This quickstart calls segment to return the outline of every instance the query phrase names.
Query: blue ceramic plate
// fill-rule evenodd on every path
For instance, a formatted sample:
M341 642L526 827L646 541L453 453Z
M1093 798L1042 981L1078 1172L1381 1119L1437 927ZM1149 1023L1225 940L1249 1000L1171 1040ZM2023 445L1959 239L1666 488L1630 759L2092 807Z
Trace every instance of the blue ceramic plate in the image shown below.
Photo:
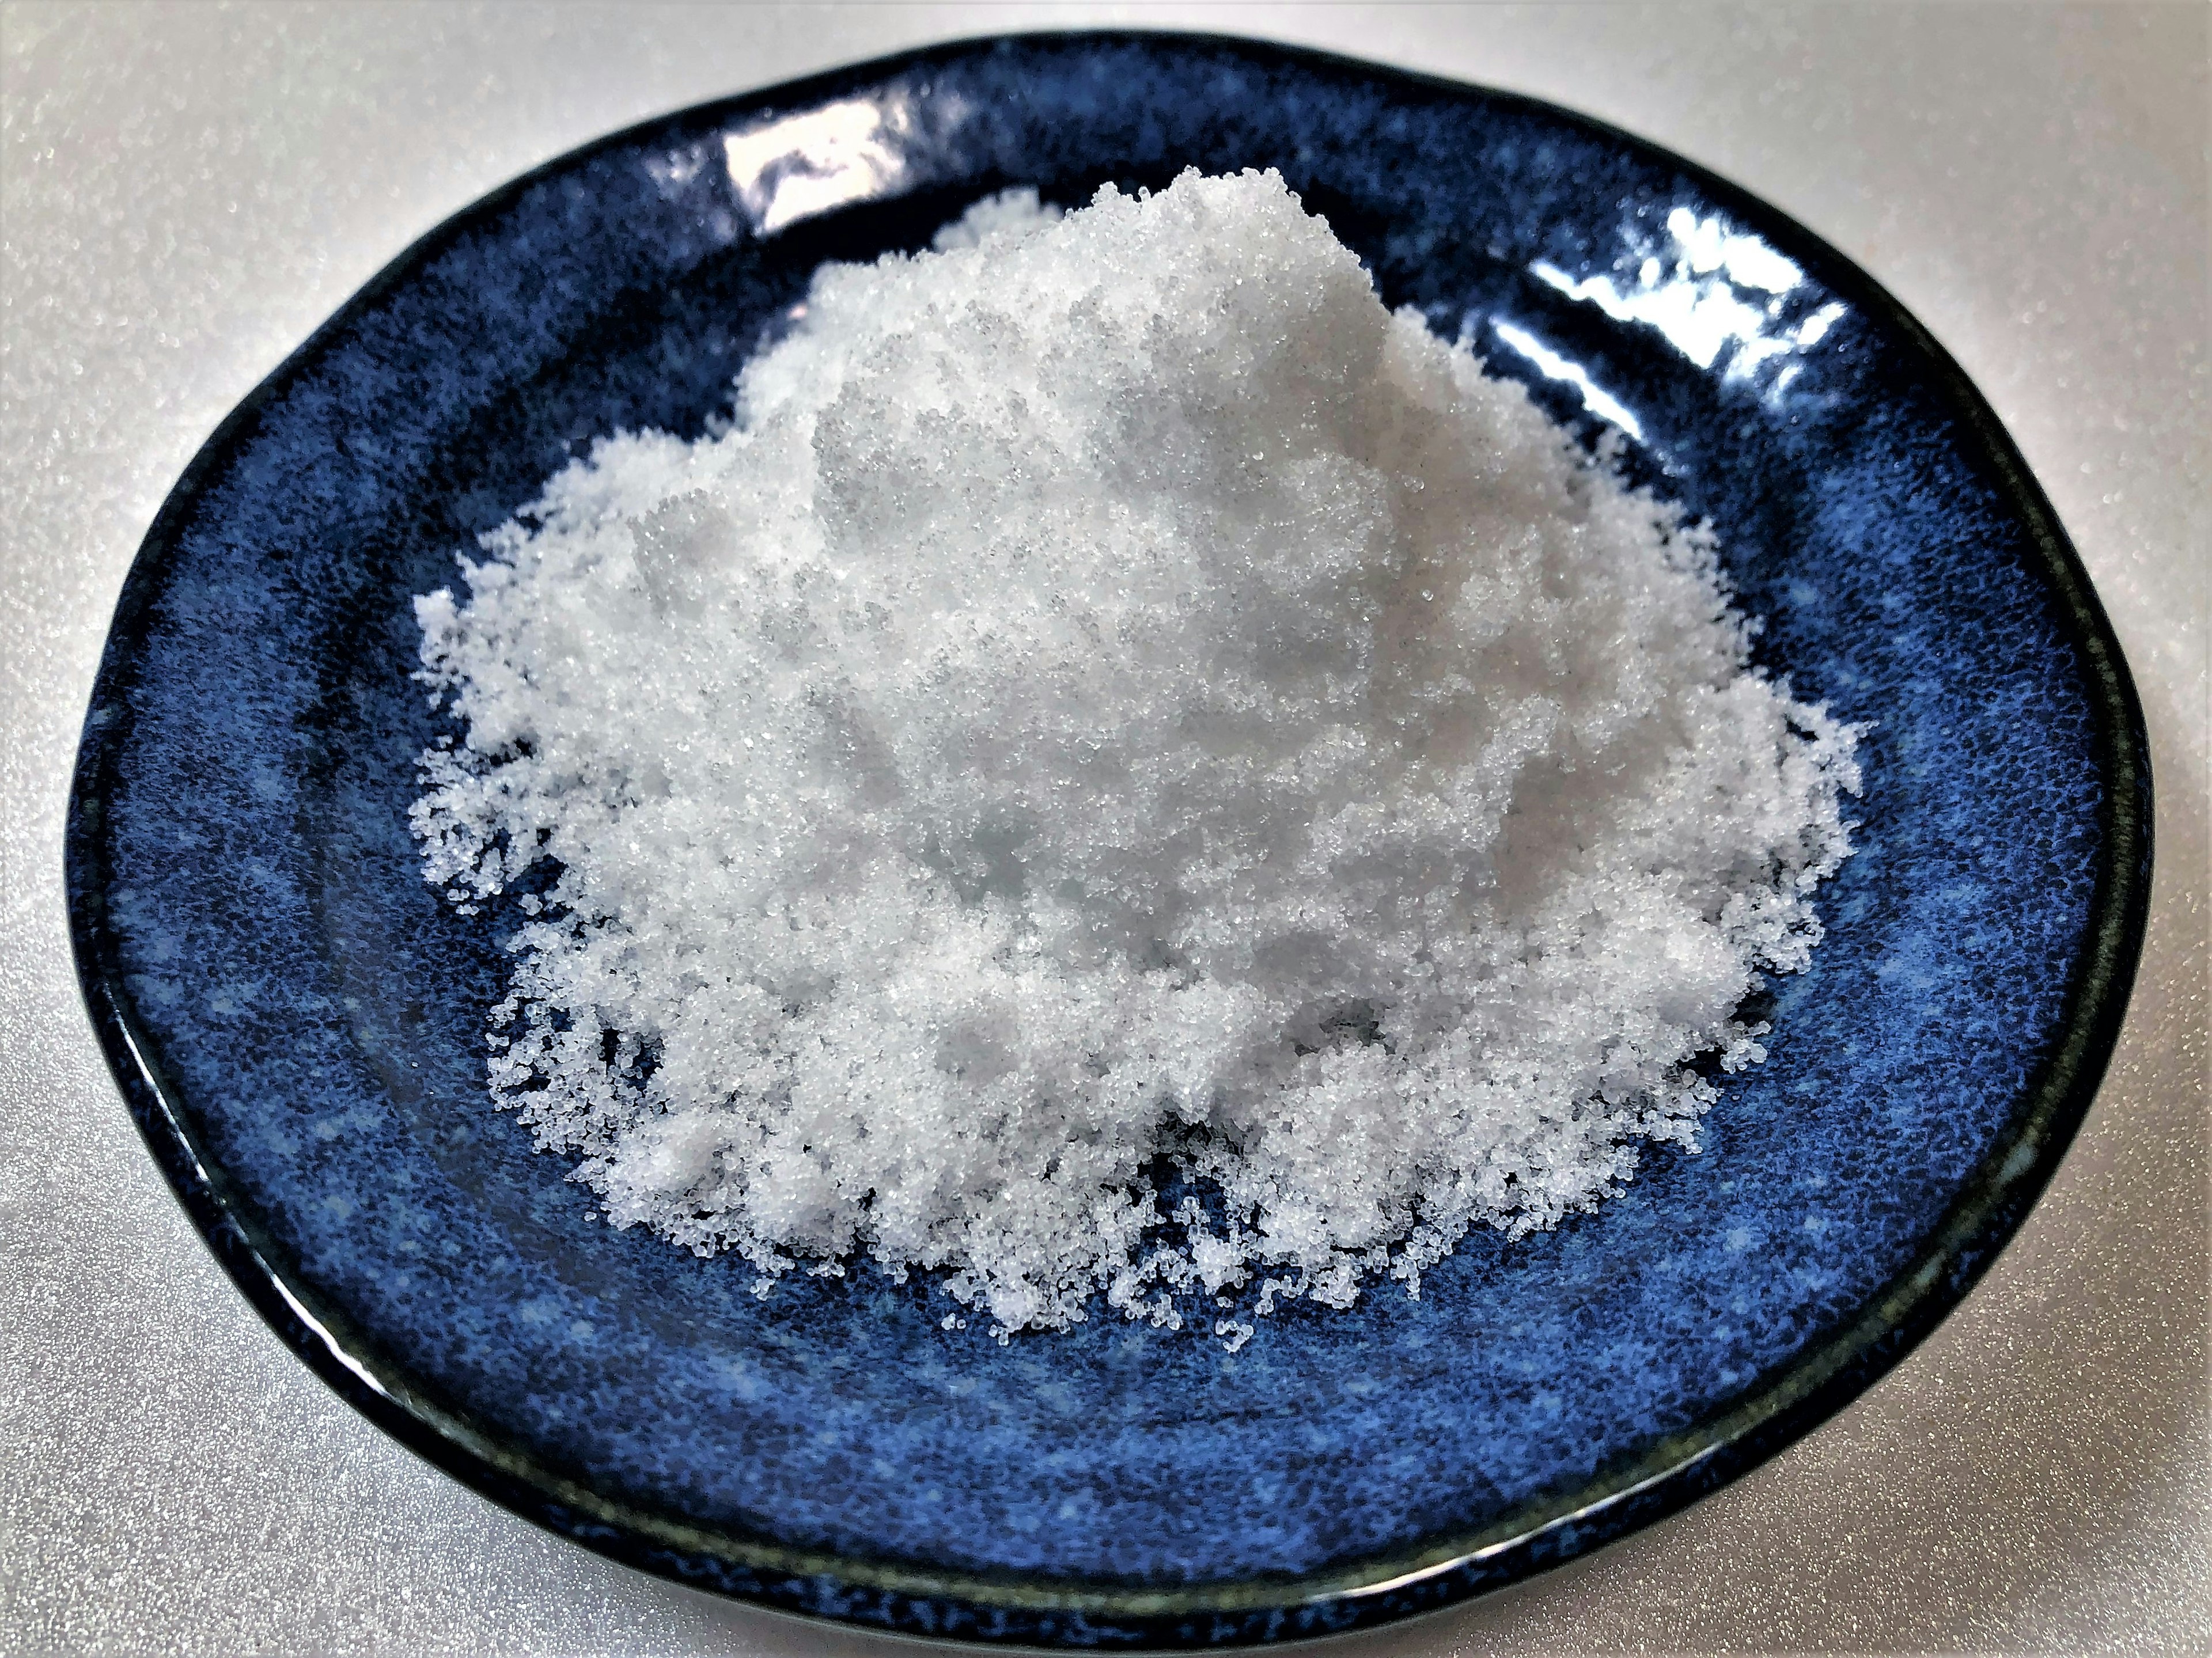
M1437 1606L1557 1563L1694 1499L1808 1430L1879 1376L1964 1294L2039 1191L2087 1103L2114 1039L2137 950L2148 870L2148 776L2139 713L2111 632L2048 505L1984 404L1929 337L1869 279L1782 215L1662 151L1544 105L1270 46L1112 33L971 42L864 66L655 121L561 158L453 218L379 276L226 420L167 501L125 585L84 732L67 847L76 944L87 999L131 1109L182 1199L242 1289L306 1360L374 1421L514 1510L615 1558L743 1598L911 1632L1046 1643L1219 1644L1336 1631ZM1387 301L1417 306L1589 434L1618 424L1638 475L1716 524L1767 663L1869 732L1859 851L1821 897L1831 932L1809 973L1776 985L1770 1060L1724 1084L1701 1156L1651 1153L1626 1193L1548 1235L1472 1236L1413 1300L1382 1288L1346 1315L1293 1305L1239 1351L1109 1319L999 1347L982 1327L945 1331L922 1284L799 1279L756 1300L746 1268L605 1226L590 1194L486 1100L482 1022L505 985L507 915L459 916L422 880L404 815L434 720L416 685L410 600L595 437L645 425L695 436L728 402L734 372L821 262L915 246L977 196L1019 182L1076 203L1103 180L1158 185L1187 167L1275 167L1368 262Z

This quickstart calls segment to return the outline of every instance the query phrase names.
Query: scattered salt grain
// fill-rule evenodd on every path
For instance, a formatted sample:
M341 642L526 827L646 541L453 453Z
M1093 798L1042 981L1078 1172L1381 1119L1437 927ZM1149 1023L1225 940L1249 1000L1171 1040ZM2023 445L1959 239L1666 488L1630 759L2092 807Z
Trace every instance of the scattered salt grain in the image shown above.
M732 425L693 444L648 431L603 440L463 565L468 592L419 598L426 678L463 731L428 754L415 819L429 878L471 909L524 879L512 994L491 1013L491 1087L603 1197L610 1218L777 1275L866 1254L896 1277L920 1266L1000 1333L1074 1323L1097 1306L1242 1344L1282 1300L1348 1305L1369 1277L1419 1282L1474 1224L1539 1230L1618 1189L1647 1141L1692 1148L1714 1090L1694 1060L1735 1071L1765 1056L1736 1010L1765 975L1801 969L1820 932L1809 896L1845 855L1855 733L1746 665L1747 621L1728 605L1710 537L1589 459L1515 387L1377 299L1358 261L1269 173L1097 197L1066 217L1018 196L982 203L920 256L823 269L793 330L744 369Z

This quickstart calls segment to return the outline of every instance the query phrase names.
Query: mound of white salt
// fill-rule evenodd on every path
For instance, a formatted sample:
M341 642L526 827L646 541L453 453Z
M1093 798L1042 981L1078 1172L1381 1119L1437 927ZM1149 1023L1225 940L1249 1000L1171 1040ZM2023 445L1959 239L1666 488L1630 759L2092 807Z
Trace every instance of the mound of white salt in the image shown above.
M1706 538L1587 461L1520 392L1377 300L1358 262L1273 176L1246 173L1054 215L1001 199L945 234L936 253L822 270L793 331L744 369L732 428L691 445L649 433L604 441L465 566L469 596L419 599L427 680L450 697L466 736L428 754L416 819L431 879L473 905L545 859L559 877L517 936L514 995L493 1013L492 1087L604 1197L610 1217L779 1272L866 1253L891 1270L948 1268L950 1293L1008 1330L1069 1324L1094 1303L1178 1322L1170 1291L1349 1303L1366 1274L1418 1279L1475 1222L1524 1231L1590 1206L1632 1175L1641 1141L1693 1144L1712 1087L1690 1067L1705 1053L1731 1070L1763 1056L1733 1011L1765 972L1800 969L1820 933L1808 895L1849 850L1838 792L1856 790L1852 733L1751 671ZM1164 1216L1147 1172L1163 1155L1222 1195L1219 1212Z

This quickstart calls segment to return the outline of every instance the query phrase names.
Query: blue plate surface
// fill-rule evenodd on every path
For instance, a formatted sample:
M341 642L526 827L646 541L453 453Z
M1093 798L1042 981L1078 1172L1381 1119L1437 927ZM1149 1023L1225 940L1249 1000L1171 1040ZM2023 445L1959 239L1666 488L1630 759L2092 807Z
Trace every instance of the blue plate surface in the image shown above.
M944 47L684 112L594 143L504 188L424 239L354 299L224 422L170 496L128 578L84 732L67 846L76 943L88 1000L134 1114L185 1203L246 1294L338 1392L422 1452L521 1513L614 1557L738 1596L914 1632L1048 1643L1207 1644L1324 1632L1431 1607L1562 1560L1695 1497L1806 1430L1875 1379L1963 1295L2039 1191L2095 1088L2126 999L2148 885L2148 773L2139 714L2114 641L2052 513L1985 405L1938 347L1870 281L1785 217L1670 155L1544 105L1277 47L1188 36L1034 36ZM746 1268L605 1226L590 1194L486 1100L483 1018L504 990L513 914L458 915L422 881L404 817L436 720L417 684L411 599L595 437L645 425L694 435L727 406L735 371L824 261L916 246L977 196L1021 182L1073 204L1105 180L1158 185L1187 167L1275 167L1367 261L1389 302L1415 305L1589 435L1617 424L1636 475L1713 521L1766 663L1869 731L1859 850L1820 899L1830 932L1810 973L1777 982L1767 1063L1724 1083L1699 1156L1651 1152L1626 1193L1548 1235L1472 1236L1412 1300L1374 1288L1350 1314L1292 1305L1239 1351L1111 1319L998 1346L982 1326L945 1331L924 1284L797 1279L757 1300Z

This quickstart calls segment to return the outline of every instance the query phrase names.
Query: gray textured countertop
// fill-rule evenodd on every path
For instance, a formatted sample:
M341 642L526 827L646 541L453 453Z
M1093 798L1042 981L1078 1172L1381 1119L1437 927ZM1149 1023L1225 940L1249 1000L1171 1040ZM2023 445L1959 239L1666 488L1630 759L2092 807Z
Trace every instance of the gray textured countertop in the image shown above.
M1800 1445L1695 1509L1556 1573L1442 1616L1337 1644L1375 1655L1656 1650L2203 1650L2212 1646L2212 1446L2208 1446L2206 1001L2208 29L2203 6L7 6L0 351L0 1651L860 1654L888 1643L750 1612L610 1564L513 1519L382 1437L286 1353L212 1263L142 1150L95 1048L70 970L58 863L68 766L114 593L161 498L220 417L354 288L420 233L516 173L593 136L661 110L949 34L1109 20L1273 35L1536 94L1614 122L1716 168L1793 213L1887 283L1957 355L2010 427L2077 541L2138 675L2157 766L2159 872L2148 951L2115 1066L2052 1190L1966 1305L1887 1380Z

